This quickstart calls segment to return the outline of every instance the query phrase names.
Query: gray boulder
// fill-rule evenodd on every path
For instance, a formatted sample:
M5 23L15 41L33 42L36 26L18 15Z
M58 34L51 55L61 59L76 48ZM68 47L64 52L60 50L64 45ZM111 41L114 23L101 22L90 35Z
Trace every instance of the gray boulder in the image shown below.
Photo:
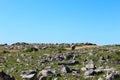
M96 68L94 64L90 63L85 66L87 69L95 69Z
M66 73L70 73L71 71L69 67L63 65L61 71L61 72Z
M77 72L79 71L72 71L72 75L78 77L81 75Z
M86 76L93 76L95 74L94 70L90 69L92 70L88 70L83 74Z
M70 65L74 65L79 63L79 61L75 60L72 60L68 61L69 66Z
M46 76L50 75L49 76L51 75L52 76L59 76L60 74L54 69L42 69L44 70L40 71L39 75Z
M34 70L29 70L27 71L22 71L21 75L20 76L24 79L30 80L34 80L35 76L36 78L37 72Z

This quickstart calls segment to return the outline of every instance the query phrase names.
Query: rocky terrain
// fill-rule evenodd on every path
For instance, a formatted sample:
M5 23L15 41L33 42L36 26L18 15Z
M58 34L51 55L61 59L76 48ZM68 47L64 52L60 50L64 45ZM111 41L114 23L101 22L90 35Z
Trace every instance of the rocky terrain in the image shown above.
M7 44L1 44L0 47L0 80L120 80L120 45L115 45L97 46L96 44L88 43L73 43L71 44L65 43L57 44L59 43L53 44L52 43L48 44L40 43L42 44L37 44L19 43L20 42L9 45Z

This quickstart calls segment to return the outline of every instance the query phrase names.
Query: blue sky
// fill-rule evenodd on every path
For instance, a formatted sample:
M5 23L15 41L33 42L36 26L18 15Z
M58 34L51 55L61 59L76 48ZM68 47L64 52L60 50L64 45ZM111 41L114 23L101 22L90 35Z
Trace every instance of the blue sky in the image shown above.
M73 43L80 42L78 43L85 42L90 42L98 44L120 44L120 36L119 38L120 32L120 0L0 0L0 43L10 43L21 42L40 43L44 43L42 42L49 43L64 43L62 42L69 43Z

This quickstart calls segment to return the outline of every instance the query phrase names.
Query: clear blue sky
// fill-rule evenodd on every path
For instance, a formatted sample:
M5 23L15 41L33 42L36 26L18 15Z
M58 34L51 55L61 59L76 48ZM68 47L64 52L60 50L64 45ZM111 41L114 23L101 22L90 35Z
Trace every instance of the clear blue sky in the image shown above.
M43 42L48 43L60 43L64 42L67 43L86 42L90 42L98 44L120 44L120 0L0 0L0 43L11 43L20 42L41 43Z

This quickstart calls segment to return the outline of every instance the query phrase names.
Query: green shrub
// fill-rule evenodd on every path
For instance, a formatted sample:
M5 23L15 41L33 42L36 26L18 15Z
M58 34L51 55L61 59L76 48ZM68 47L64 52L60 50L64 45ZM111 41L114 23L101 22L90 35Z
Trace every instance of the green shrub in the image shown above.
M5 50L3 50L2 53L11 53L9 51Z
M29 52L38 51L38 49L33 47L29 47L31 48L27 48L25 51L25 52Z

